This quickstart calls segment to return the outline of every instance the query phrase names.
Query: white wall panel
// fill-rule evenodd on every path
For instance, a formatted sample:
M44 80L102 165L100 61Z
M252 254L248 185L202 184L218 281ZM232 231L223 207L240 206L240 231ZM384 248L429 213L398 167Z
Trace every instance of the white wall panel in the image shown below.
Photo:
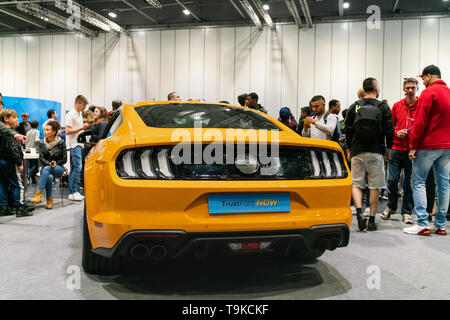
M383 76L383 70L384 38L384 23L385 22L381 21L381 29L367 29L366 42L366 57L365 66L366 68L365 77L373 77L382 82ZM348 105L351 105L357 99L356 92L352 92L349 96Z
M251 46L250 69L250 74L248 75L250 80L250 87L248 93L252 92L256 92L259 96L261 100L260 103L265 99L266 87L265 78L266 80L266 60L267 38L267 28L261 31L256 27L251 27L251 41L250 46Z
M105 45L106 43L105 34L101 34L96 38L92 38L92 97L90 103L99 106L103 106L105 102Z
M2 77L3 81L2 94L6 96L14 96L14 72L15 62L14 64L15 56L15 37L7 37L3 39L3 67L1 71L0 77Z
M189 56L189 92L188 97L194 99L202 100L204 97L204 65L205 43L204 45L205 38L205 34L203 29L194 29L190 31Z
M414 77L420 73L420 60L419 62L420 54L420 19L414 19L412 20L403 20L402 23L401 63L401 76L402 78L398 80L401 81L406 77Z
M64 99L65 91L65 52L66 46L65 39L65 35L53 35L53 61L52 84L52 100L59 102L64 106L65 97Z
M322 95L325 97L327 104L330 99L331 79L331 36L332 32L331 24L318 24L316 27L315 67L314 86L314 95Z
M70 106L75 101L73 96L75 92L78 92L78 35L66 35L65 66L65 90L64 101L61 105Z
M53 49L52 51L53 43L53 36L41 36L39 40L40 53L39 54L40 67L39 80L39 98L44 99L52 99L52 83L53 61ZM61 107L64 108L64 106Z
M132 35L133 55L132 66L132 99L133 103L141 102L146 100L145 93L146 89L146 85L147 57L146 53L147 47L147 37L146 32L142 31L137 32L133 32Z
M384 67L383 78L380 88L382 86L380 98L383 99L387 99L390 105L399 100L402 85L401 70L401 43L402 45L401 36L401 21L385 21L385 32L384 36L385 40L384 45Z
M348 23L337 23L332 25L332 45L331 76L331 93L330 98L339 100L341 104L341 109L345 108L349 105L347 99L348 64L348 50L349 28Z
M242 93L249 93L250 89L250 47L251 27L237 27L236 30L236 34L235 65L235 82L234 80L235 88L235 94L236 96Z
M427 64L435 63L441 68L444 80L448 80L450 69L450 18L428 19L387 20L381 23L382 29L367 30L365 22L318 24L307 30L300 30L294 25L283 25L274 30L266 27L261 31L254 27L236 27L204 29L135 32L130 36L101 33L96 39L72 35L34 36L26 38L21 36L0 38L0 91L6 95L26 96L60 101L64 111L73 107L74 98L79 94L85 95L91 103L106 105L109 109L112 100L118 98L125 102L166 99L169 92L177 90L183 99L196 98L212 101L226 100L237 105L237 95L244 92L256 92L260 97L260 103L276 118L281 106L291 107L295 115L299 115L299 108L307 105L313 94L322 94L328 99L339 98L344 109L356 99L356 92L361 86L364 78L372 76L381 81L381 98L387 98L391 104L402 98L402 81L404 77L417 75Z
M27 46L28 38L20 37L15 37L14 60L14 69L13 78L10 79L14 81L14 96L25 97L27 96Z
M421 20L420 41L420 64L421 70L425 67L431 64L437 65L438 61L438 57L439 23L439 19L435 18L430 18Z
M116 99L122 98L119 95L119 37L116 33L111 33L106 35L105 54L105 106L108 111L112 110L111 102Z
M246 91L240 91L235 94L234 87L235 59L235 28L224 28L219 31L220 39L220 58L219 65L220 63L219 72L219 92L220 100L226 100L233 104L238 104L237 99L237 95Z
M219 76L220 46L219 29L205 29L205 53L204 60L205 58L204 69L204 99L208 102L217 102L222 101L219 94Z
M124 104L128 103L132 103L132 54L133 56L132 47L132 42L131 38L121 34L119 41L119 67L118 65L119 73L119 85L118 96Z
M298 40L299 30L297 25L286 25L282 27L283 32L282 59L282 71L281 94L281 103L280 107L289 107L294 116L297 118L299 114L297 112L297 103L298 97L297 88L298 66Z
M297 114L301 115L300 114L300 110L301 108L309 105L309 100L313 97L314 93L314 84L315 54L315 27L306 30L302 29L299 32L299 54L298 58L299 62L298 75L298 109Z
M91 78L92 60L92 42L90 38L84 37L79 37L79 45L78 68L78 92L74 92L71 96L67 98L70 103L66 106L67 110L73 109L75 97L80 94L85 96L91 104L92 92L92 82Z
M173 91L179 89L175 89L175 31L162 31L161 34L161 92L161 96L166 100L169 93ZM181 96L182 100L185 97ZM181 54L187 54L185 52Z
M39 92L40 84L39 85L40 71L40 36L31 36L28 41L27 58L27 97L34 98L40 98ZM78 75L78 70L75 70L75 74Z
M446 81L449 86L450 84L450 39L450 18L440 18L439 42L439 60L438 65L441 71L442 78Z
M0 70L3 70L3 44L4 38L0 38ZM3 77L4 76L0 75L0 94L1 93L3 94L1 90L2 90L1 88L3 88Z
M366 58L365 52L366 52L366 22L353 22L349 24L349 54L348 77L347 100L351 105L352 101L357 101L357 92L362 86L363 81L366 76L365 72Z
M161 58L161 31L148 31L147 34L147 63L146 100L165 100L168 98L163 98L160 93L160 84L161 68L160 64Z
M260 103L268 112L272 116L278 118L280 107L281 109L281 92L282 70L282 49L283 39L281 26L278 26L274 29L268 29L267 33L266 66L266 90L265 99L260 98Z
M189 75L190 47L190 35L189 30L175 30L175 63L174 74L171 74L174 79L175 85L174 90L162 91L163 94L166 98L163 100L166 100L168 93L172 91L176 91L180 96L183 101L187 101L190 98L189 93ZM163 49L163 56L167 53Z

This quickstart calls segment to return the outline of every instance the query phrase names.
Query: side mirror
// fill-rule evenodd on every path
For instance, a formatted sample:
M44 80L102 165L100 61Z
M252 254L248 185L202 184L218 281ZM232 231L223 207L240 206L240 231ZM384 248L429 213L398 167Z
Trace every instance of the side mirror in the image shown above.
M93 138L93 134L92 130L87 130L80 133L77 138L77 142L80 143L89 143L91 142Z

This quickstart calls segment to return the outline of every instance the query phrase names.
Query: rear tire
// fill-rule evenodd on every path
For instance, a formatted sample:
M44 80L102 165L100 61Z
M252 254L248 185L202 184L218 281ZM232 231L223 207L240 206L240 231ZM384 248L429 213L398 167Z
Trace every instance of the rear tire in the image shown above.
M92 248L87 221L86 208L84 209L83 224L83 236L82 259L82 266L85 272L90 274L105 275L109 275L113 274L117 272L119 268L119 258L107 258L96 254L92 252Z

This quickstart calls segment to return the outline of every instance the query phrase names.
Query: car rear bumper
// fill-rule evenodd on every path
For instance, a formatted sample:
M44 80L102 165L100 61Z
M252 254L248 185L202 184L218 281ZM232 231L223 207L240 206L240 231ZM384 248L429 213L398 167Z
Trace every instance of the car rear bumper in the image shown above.
M136 247L140 249L138 259L154 258L152 253L154 248L158 248L160 254L164 249L164 256L159 255L155 260L170 258L177 258L185 256L194 256L203 259L212 254L273 254L285 256L303 252L314 249L324 249L333 250L338 247L346 247L349 242L349 229L346 224L315 225L307 229L274 230L235 232L186 232L182 230L135 230L126 232L112 248L106 248L100 247L93 249L94 253L108 258L120 256L134 256ZM265 249L232 249L230 244L241 243L262 243L260 242L270 243Z

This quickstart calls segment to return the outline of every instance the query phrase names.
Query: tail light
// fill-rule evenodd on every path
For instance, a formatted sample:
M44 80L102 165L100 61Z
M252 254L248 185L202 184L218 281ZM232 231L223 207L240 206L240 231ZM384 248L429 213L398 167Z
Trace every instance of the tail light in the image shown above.
M121 152L116 160L116 171L119 177L124 178L133 178L156 179L171 179L174 177L169 164L169 148L153 149L128 149Z

